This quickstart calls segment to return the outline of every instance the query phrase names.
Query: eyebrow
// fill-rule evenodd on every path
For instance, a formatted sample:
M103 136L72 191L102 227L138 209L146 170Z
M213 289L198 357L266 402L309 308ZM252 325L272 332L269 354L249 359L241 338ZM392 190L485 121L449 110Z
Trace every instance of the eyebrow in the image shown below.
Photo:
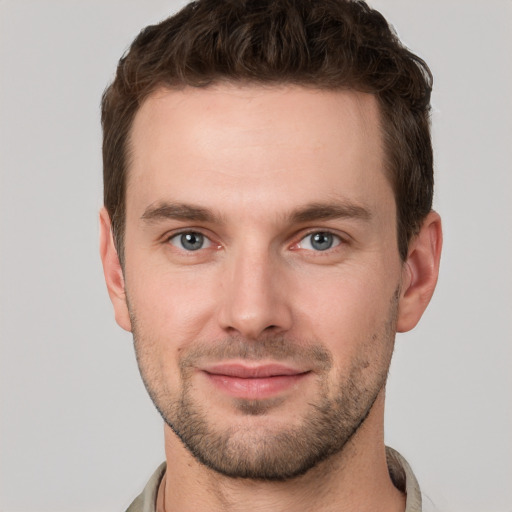
M151 223L169 219L174 220L209 222L214 222L219 220L217 216L210 210L202 207L181 203L170 203L166 202L148 206L141 217L141 219Z
M362 206L344 199L335 201L323 203L312 203L296 209L284 217L294 224L298 224L307 222L343 218L353 219L365 221L369 221L372 217L371 211ZM192 221L200 222L221 223L221 218L209 209L194 205L183 203L174 203L164 202L148 206L141 217L141 219L149 223L167 220Z
M370 210L363 206L344 199L326 203L312 203L303 207L294 210L290 216L292 223L301 223L313 221L326 220L342 218L354 219L358 220L367 221L371 220L372 216Z

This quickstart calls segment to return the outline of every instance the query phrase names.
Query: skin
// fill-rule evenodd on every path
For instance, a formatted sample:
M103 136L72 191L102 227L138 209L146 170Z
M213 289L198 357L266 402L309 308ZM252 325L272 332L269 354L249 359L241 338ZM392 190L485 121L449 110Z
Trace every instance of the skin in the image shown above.
M262 441L300 430L315 403L334 404L337 397L349 396L349 379L353 376L357 390L352 406L357 423L337 451L301 475L281 481L233 478L207 467L189 452L167 423L165 433L168 470L157 499L161 510L280 510L368 510L404 511L405 498L392 484L386 467L383 434L384 388L396 332L414 328L431 298L437 279L441 246L440 216L432 212L411 244L406 262L399 260L396 230L396 207L392 189L384 171L378 106L373 96L351 91L321 91L295 87L238 86L225 84L202 89L158 90L146 100L135 117L131 139L132 157L128 179L124 270L119 263L105 209L101 213L101 253L107 285L119 326L134 333L138 360L146 386L164 416L180 416L176 405L186 392L192 407L201 407L207 427L216 433L231 432L230 446L257 461ZM306 376L269 396L236 397L220 388L202 370L210 364L227 361L248 365L281 362L276 339L285 349L284 361ZM183 231L203 234L207 243L198 251L186 251L179 235ZM312 245L311 233L333 233L333 247L321 252ZM310 354L313 346L327 354L329 363L323 366ZM242 347L250 357L233 347Z

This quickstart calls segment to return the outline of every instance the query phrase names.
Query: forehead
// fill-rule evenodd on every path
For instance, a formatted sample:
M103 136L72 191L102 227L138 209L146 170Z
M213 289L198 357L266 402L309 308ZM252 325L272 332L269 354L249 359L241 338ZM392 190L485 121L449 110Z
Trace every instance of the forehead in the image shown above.
M349 195L357 201L371 201L373 194L383 188L390 191L383 169L383 156L378 104L372 95L350 91L330 91L288 86L271 86L222 84L205 88L187 88L177 91L165 89L157 90L144 102L135 117L131 134L131 156L127 192L127 208L133 200L148 204L168 198L157 195L184 194L183 201L204 202L243 196L248 202L277 199L284 207L294 207L296 202L316 201L325 198L326 193Z

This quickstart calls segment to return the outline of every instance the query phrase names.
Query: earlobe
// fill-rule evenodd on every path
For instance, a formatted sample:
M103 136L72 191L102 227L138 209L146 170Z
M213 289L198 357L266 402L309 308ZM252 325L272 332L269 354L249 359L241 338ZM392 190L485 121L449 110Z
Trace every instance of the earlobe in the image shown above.
M100 225L100 255L102 262L105 279L109 295L114 308L116 322L124 329L131 332L131 324L128 310L123 272L113 238L111 230L111 224L109 215L105 208L101 208L99 217Z
M411 241L407 259L403 266L402 287L400 298L397 325L397 332L405 332L414 328L419 321L433 294L437 282L442 244L442 230L440 216L432 210L425 219L417 236Z

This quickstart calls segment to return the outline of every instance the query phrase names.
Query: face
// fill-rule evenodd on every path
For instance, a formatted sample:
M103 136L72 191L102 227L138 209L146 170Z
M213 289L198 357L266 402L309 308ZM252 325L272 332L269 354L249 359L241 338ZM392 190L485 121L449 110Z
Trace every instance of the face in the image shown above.
M279 479L297 476L342 449L365 420L383 390L393 348L403 271L397 246L394 194L384 172L378 109L373 96L351 92L314 91L302 88L219 85L215 87L177 91L158 90L143 104L134 121L127 195L124 275L128 316L118 304L118 321L133 332L139 366L148 391L166 422L198 460L224 475L256 478Z

